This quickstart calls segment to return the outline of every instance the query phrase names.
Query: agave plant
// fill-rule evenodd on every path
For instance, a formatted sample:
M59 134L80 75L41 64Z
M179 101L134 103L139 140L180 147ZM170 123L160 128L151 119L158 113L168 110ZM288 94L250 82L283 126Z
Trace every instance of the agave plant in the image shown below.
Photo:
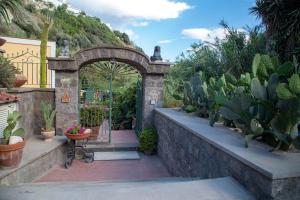
M52 106L49 102L49 104L46 104L46 103L42 101L41 104L41 109L43 114L43 118L45 123L45 128L44 126L45 131L50 131L54 130L54 119L56 112L56 110L53 110Z

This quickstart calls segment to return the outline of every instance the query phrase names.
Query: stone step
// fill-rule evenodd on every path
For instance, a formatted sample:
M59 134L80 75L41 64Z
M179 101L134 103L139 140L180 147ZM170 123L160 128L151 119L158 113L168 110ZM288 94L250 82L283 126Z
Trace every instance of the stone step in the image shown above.
M26 140L26 144L23 152L23 156L22 160L20 164L17 168L12 169L0 170L0 185L12 185L20 183L29 183L38 177L39 177L56 165L64 164L66 152L66 146L67 138L64 136L55 136L52 141L47 141L47 142L37 136L33 137L33 136ZM2 200L1 195L0 193L0 200Z
M139 160L140 158L140 157L137 151L116 151L114 152L94 152L94 161L104 161L121 160Z
M114 144L87 144L87 150L90 152L107 152L124 151L137 151L139 147L139 144L137 143L118 143Z
M254 198L239 184L233 179L229 177L201 180L188 180L164 179L160 180L131 182L107 183L87 182L89 183L68 183L34 184L14 186L9 187L5 186L0 187L1 199L10 200L20 199L25 200L33 200L37 199L50 200L61 199L59 200L70 199L74 200L89 199L114 200L167 200L165 199L180 200L184 199L193 200L254 200Z

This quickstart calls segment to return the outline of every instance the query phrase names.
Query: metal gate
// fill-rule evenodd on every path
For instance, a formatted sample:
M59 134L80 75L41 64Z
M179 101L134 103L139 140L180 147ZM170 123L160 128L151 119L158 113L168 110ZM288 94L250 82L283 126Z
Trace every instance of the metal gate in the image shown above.
M89 139L90 141L94 141L106 143L109 142L109 138L108 109L107 100L108 98L107 91L105 91L98 86L93 85L83 78L80 83L80 111L79 109L80 115L80 123L82 127L90 128L92 131L91 135Z
M137 83L136 94L136 118L135 131L137 135L141 133L142 129L142 106L143 102L142 98L143 96L142 83L140 79Z

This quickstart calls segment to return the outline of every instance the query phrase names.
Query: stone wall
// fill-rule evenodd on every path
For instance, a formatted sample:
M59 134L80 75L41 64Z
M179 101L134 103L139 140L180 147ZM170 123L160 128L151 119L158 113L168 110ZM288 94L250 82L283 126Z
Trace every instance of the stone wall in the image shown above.
M154 109L157 107L162 107L163 97L163 87L164 81L163 76L159 75L147 75L143 77L143 124L143 128L153 126L153 117Z
M54 89L50 89L20 88L14 88L7 92L9 93L17 96L21 99L18 102L18 109L22 116L21 120L20 121L20 127L24 127L26 135L24 136L27 138L34 134L36 135L40 134L41 130L43 126L43 119L41 110L40 105L42 101L50 103L55 107L54 102L55 94Z
M300 154L274 152L272 154L269 147L254 141L251 144L249 148L244 148L244 141L242 136L232 131L221 126L210 127L207 120L201 119L197 117L193 117L183 113L169 109L156 109L155 113L154 122L156 128L158 132L158 155L160 156L170 172L175 176L184 177L205 178L213 178L229 176L233 177L249 191L259 199L264 200L272 199L281 200L293 200L300 199Z
M56 117L56 134L59 135L63 135L64 131L70 126L74 124L78 124L79 122L79 80L78 73L77 71L69 72L58 71L56 72L55 83L55 99L57 112ZM62 98L66 93L70 98L70 102L62 102ZM68 82L69 80L69 83L65 83L63 82Z

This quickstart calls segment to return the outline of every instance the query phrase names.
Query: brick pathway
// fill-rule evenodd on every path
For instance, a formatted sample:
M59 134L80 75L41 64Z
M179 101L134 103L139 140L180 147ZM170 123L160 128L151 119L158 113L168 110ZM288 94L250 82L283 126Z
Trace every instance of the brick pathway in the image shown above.
M131 160L109 161L95 161L92 163L87 163L81 162L76 160L70 168L66 169L61 166L57 166L53 168L50 172L36 181L37 182L67 182L90 181L113 181L136 180L146 180L159 178L166 177L170 177L170 175L162 163L160 159L156 156L146 156L141 154L141 160Z

